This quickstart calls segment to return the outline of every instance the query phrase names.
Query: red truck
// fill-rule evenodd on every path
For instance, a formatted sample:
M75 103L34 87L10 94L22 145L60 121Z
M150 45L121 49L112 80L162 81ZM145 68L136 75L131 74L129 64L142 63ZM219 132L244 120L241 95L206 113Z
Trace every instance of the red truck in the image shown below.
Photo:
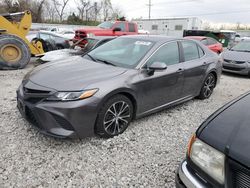
M84 39L88 37L99 36L113 36L132 35L137 35L138 33L138 31L137 24L132 22L124 21L107 21L102 23L96 27L80 29L76 30L75 33L74 42L81 41L79 44L81 46L86 44L86 41Z

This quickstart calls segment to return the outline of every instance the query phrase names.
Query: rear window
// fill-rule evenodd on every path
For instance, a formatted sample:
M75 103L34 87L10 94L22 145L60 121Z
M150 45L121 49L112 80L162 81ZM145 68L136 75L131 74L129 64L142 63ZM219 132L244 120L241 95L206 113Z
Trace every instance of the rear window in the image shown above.
M129 25L129 32L135 32L135 24L131 23L127 24Z

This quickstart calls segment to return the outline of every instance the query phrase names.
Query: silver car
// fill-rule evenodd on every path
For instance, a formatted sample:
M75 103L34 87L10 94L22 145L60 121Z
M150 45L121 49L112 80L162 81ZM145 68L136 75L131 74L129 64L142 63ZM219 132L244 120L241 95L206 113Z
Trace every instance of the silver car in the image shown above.
M223 59L223 71L225 72L229 72L238 74L242 75L246 75L250 77L250 40L243 40L236 45L230 49L222 53L221 56Z

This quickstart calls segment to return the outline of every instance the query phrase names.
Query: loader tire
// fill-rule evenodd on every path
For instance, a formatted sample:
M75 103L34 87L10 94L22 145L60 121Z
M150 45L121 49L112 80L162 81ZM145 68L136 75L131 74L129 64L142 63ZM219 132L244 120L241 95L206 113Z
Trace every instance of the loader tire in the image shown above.
M29 63L31 55L29 47L25 42L25 41L18 37L13 35L0 35L0 69L9 70L17 69L21 69L23 68Z

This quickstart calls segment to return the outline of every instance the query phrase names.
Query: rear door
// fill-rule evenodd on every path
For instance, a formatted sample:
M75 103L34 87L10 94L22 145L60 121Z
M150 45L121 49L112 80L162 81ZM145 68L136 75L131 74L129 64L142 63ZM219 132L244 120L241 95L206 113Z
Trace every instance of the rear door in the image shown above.
M183 57L182 55L183 60L184 72L184 84L182 94L184 97L189 96L195 96L200 90L203 80L204 75L208 66L208 62L206 61L206 57L204 52L203 50L196 42L192 41L185 40L180 42L182 47L182 51Z
M183 65L181 62L180 64L179 46L177 42L170 42L160 47L148 60L143 68L145 69L155 62L161 62L167 64L167 70L155 71L153 75L148 75L146 70L141 72L141 81L138 87L140 88L142 97L143 104L139 105L142 108L137 110L145 112L169 103L174 101L180 98L181 93L183 85Z

